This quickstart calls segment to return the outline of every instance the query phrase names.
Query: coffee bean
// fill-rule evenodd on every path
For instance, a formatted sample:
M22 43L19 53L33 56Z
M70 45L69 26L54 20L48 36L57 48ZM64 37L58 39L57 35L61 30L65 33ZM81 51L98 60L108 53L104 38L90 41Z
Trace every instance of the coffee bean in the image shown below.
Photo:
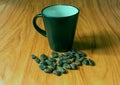
M53 72L53 68L47 68L43 70L45 71L44 72L48 73L52 73Z
M40 64L39 67L42 71L43 70L47 68L48 67L42 64Z
M60 59L58 60L64 60L64 57L62 56L57 57Z
M40 63L40 59L36 57L35 60L35 62L39 64Z
M63 60L62 62L67 64L71 64L72 62L69 60Z
M72 50L68 51L68 54L75 54L77 52L75 50Z
M78 66L82 66L82 62L78 61L80 60L75 60L75 64Z
M47 60L44 61L49 65L52 65L53 62L52 62L47 59Z
M86 57L86 54L82 52L78 52L79 56L82 57Z
M47 56L45 54L41 54L40 57L40 58L42 61L47 59Z
M70 62L75 62L76 58L75 57L70 59L72 61Z
M77 65L75 64L71 64L71 66L72 70L76 70L77 69Z
M83 56L78 60L81 62L83 62L84 59L87 59Z
M75 56L78 60L79 59L82 57L77 53L76 52Z
M59 60L57 64L57 65L62 67L63 65L63 64L62 60Z
M65 74L66 73L68 72L62 67L58 67L58 71L60 71L60 72Z
M54 74L58 76L61 76L61 72L56 70L54 70L53 73Z
M52 73L58 76L60 76L62 74L67 73L67 70L65 69L70 69L74 70L78 68L78 66L82 66L82 64L93 66L95 65L95 62L93 60L89 59L86 58L86 54L82 52L78 52L74 50L71 50L66 53L59 54L59 53L54 51L51 53L52 57L48 58L45 54L41 54L40 57L40 59L36 56L32 54L31 57L33 59L39 64L39 68L45 72L48 73ZM59 59L56 59L57 58Z
M40 64L47 66L48 65L45 61L41 61Z
M83 62L85 65L89 65L89 61L86 59L84 59Z
M69 64L64 64L64 67L67 69L71 69L71 65Z
M48 58L49 61L52 62L56 62L56 59L52 58Z
M36 57L36 56L32 54L31 57L33 59L37 58Z
M88 60L90 66L95 66L95 62L93 60L89 59Z
M51 66L52 65L57 66L57 63L56 62L52 62Z
M74 58L75 56L75 54L71 53L69 53L68 56L70 58Z
M62 56L63 60L70 59L67 55L63 55L65 56Z
M58 53L53 51L51 54L53 58L58 58L59 54L58 56Z
M50 65L50 67L54 70L55 70L57 66L55 65Z

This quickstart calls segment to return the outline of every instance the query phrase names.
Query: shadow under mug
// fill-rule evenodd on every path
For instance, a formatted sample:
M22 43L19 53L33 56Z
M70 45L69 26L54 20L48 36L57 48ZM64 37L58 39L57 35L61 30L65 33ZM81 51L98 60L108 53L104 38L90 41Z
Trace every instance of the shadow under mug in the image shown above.
M49 6L43 9L41 13L36 15L33 19L33 25L36 30L42 35L46 37L48 37L49 44L52 50L59 52L64 52L72 49L73 42L76 29L77 21L78 19L79 9L73 6L69 5L51 5L53 6ZM40 28L36 23L37 18L39 18L40 17L44 18L43 19L45 30L45 31Z

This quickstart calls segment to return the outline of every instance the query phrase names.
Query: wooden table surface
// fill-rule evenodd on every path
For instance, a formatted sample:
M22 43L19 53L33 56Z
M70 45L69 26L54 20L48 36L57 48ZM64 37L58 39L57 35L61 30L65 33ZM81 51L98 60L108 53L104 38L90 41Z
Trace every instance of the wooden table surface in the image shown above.
M120 85L120 29L120 0L0 0L0 85ZM49 56L51 56L50 55L52 51L49 46L47 38L40 35L34 28L32 24L33 17L37 14L40 13L43 8L49 5L53 5L54 4L66 4L73 5L77 7L81 10L78 21L73 48L86 53L88 58L90 58L94 60L96 64L96 66L92 66L94 67L84 65L82 66L77 70L69 70L69 73L63 75L59 77L52 74L49 74L45 73L38 68L38 64L31 59L29 55L34 54L38 56L43 53L44 53ZM40 25L43 29L44 27L42 19L38 19L38 23L42 23Z

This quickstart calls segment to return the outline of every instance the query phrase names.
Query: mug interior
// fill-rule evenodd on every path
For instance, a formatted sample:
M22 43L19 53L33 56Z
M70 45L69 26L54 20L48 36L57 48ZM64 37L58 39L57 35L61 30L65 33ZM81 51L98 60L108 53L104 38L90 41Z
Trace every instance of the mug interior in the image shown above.
M74 15L78 13L79 11L76 7L67 5L52 5L54 6L45 7L47 8L43 9L42 13L46 16L51 17L66 17Z

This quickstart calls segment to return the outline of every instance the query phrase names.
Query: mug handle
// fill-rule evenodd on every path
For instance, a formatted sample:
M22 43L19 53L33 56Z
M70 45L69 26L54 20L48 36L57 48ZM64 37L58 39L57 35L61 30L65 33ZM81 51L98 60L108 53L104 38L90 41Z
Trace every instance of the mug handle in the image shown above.
M46 33L47 32L43 30L39 27L38 26L36 22L37 20L37 18L42 17L42 14L37 14L33 19L33 25L36 30L42 35L46 37L47 37Z

